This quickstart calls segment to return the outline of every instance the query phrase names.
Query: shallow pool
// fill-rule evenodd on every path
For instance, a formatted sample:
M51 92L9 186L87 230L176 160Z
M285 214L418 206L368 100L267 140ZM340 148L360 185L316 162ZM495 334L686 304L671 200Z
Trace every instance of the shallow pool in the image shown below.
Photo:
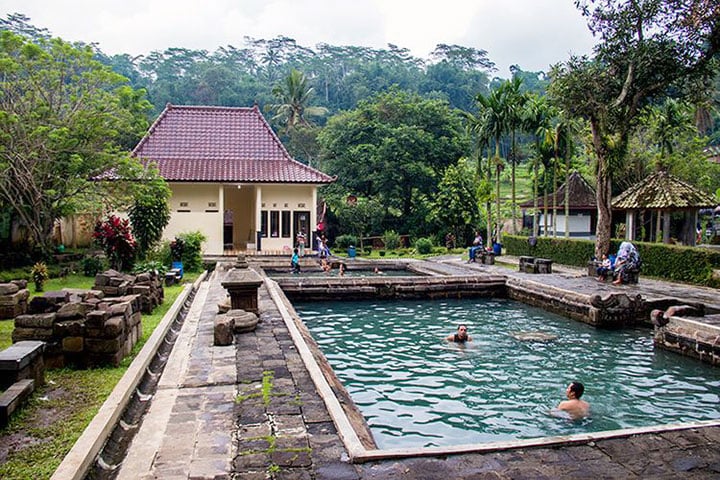
M305 267L299 274L293 274L289 268L286 270L271 269L267 268L265 270L268 276L272 278L277 277L291 277L296 278L309 277L313 278L322 277L340 278L345 277L381 277L385 276L392 277L419 276L423 274L405 269L382 269L380 273L376 273L372 270L368 269L347 269L341 277L337 268L333 269L328 272L324 272L320 268L312 269Z
M379 448L444 446L591 432L720 418L720 370L672 353L653 349L650 330L605 331L510 300L469 299L450 301L325 302L294 305L369 424ZM575 422L552 414L551 410L562 400L569 381L580 380L587 386L584 398L592 404L592 418ZM455 331L459 323L467 324L474 341L466 346L444 342L444 337ZM522 341L515 338L519 332L540 332L557 337L551 341Z

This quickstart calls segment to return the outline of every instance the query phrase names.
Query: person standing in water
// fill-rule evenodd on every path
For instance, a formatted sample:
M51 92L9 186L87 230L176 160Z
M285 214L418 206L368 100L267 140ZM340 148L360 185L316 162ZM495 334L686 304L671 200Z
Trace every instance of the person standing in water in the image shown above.
M584 386L581 382L575 381L568 385L566 392L567 400L560 402L557 408L568 413L574 420L580 419L589 416L590 410L590 405L585 401L580 399L584 392Z
M446 340L447 341L458 343L472 342L472 337L469 336L467 330L467 326L463 324L458 326L457 333L452 334L447 337Z

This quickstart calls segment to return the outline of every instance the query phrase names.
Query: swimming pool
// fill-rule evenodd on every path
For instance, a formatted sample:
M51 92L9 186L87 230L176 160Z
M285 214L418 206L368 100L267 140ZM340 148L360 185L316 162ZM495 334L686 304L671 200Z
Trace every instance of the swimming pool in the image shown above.
M653 350L651 332L643 330L604 331L513 301L501 299L468 299L435 301L341 302L298 303L294 306L367 421L379 448L447 446L592 432L719 418L720 371L672 353ZM563 398L566 384L577 379L587 384L585 398L593 405L593 417L576 423L548 413ZM458 323L467 323L474 340L467 348L445 342L441 339L455 331ZM517 340L517 332L542 332L557 338L546 342Z

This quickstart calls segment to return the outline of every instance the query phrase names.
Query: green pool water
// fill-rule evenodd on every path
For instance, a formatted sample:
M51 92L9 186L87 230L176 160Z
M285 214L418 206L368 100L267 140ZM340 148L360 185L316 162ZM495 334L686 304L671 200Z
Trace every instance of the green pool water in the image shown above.
M591 432L720 418L720 370L669 352L654 350L650 329L615 331L600 330L514 301L497 299L299 303L295 305L298 312L368 422L379 448L444 446ZM564 397L566 385L576 379L586 384L584 398L592 405L592 417L575 422L551 412ZM446 336L456 331L458 323L467 323L473 341L465 347L443 341ZM542 332L558 337L551 342L520 341L512 336L517 332Z

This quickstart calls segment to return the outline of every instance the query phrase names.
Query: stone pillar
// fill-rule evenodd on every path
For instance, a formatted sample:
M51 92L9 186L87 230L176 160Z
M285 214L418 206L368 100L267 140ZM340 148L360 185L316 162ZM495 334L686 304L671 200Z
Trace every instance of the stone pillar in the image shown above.
M226 279L220 284L229 292L231 303L231 309L240 309L257 314L259 314L258 305L258 289L263 282L260 276L253 270L246 268L233 268L228 273Z

